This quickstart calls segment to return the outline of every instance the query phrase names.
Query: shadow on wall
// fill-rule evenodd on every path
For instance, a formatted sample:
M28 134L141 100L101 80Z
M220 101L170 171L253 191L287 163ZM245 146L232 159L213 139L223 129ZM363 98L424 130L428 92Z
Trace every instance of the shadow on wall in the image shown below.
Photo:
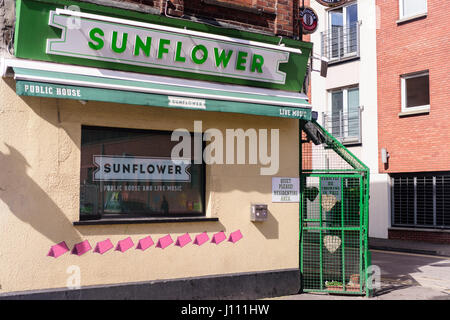
M279 237L279 223L270 211L268 211L267 220L263 222L254 222L254 224L259 231L263 234L266 239L278 239Z
M0 198L9 208L12 214L23 222L28 224L38 232L56 244L64 240L70 246L83 240L73 227L72 222L68 220L64 213L49 196L27 173L27 169L32 167L27 162L24 156L16 149L6 143L9 153L4 153L0 152L0 167L2 171L0 175Z
M0 177L0 198L9 208L12 214L23 222L27 224L54 243L65 241L69 248L85 239L80 236L89 236L119 234L124 234L128 235L149 233L149 228L147 224L137 225L129 229L127 224L122 225L94 226L81 226L76 229L71 221L67 219L65 214L49 196L27 173L27 169L31 167L23 156L17 149L7 144L8 153L4 153L0 152L0 167L3 171ZM225 231L226 227L219 222L208 222L200 225L188 223L186 224L159 224L153 225L151 229L152 233L182 233L186 232L191 233Z

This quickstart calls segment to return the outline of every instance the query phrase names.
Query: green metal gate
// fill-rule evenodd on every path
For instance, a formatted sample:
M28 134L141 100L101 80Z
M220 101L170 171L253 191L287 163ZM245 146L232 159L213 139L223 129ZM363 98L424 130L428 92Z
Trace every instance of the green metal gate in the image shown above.
M370 263L368 247L369 169L337 140L315 121L305 122L301 122L302 131L301 148L301 166L300 245L300 266L302 277L302 287L304 292L323 292L349 294L370 295L367 270Z

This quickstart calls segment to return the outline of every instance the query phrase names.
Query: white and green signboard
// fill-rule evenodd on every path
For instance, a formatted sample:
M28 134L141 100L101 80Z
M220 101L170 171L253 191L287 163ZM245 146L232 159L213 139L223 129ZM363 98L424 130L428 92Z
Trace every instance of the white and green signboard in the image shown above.
M226 83L294 91L300 91L306 71L306 67L311 50L311 44L289 39L215 27L188 21L99 6L83 2L47 0L18 0L15 40L15 56L20 58L88 66L107 69L112 69ZM79 10L67 10L74 4Z
M79 17L78 23L74 24L74 18L69 10L61 10L64 14L54 11L50 12L50 26L63 29L61 39L47 39L46 53L50 55L56 55L85 58L100 61L111 61L116 63L154 67L163 69L212 75L273 83L284 84L286 79L286 74L279 70L280 63L288 62L290 52L276 49L247 45L237 39L228 41L219 40L188 34L183 34L184 30L175 31L170 28L155 29L160 26L142 23L143 27L126 24L128 20L117 19L96 15L90 15Z

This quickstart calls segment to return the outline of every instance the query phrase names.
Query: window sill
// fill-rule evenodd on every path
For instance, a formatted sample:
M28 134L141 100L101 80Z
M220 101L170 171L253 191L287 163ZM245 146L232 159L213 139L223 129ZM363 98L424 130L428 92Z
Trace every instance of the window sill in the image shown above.
M356 54L355 54L353 55L352 55L340 58L333 58L328 61L328 67L337 65L351 62L355 61L360 60L360 55Z
M169 223L192 222L216 222L220 220L216 217L181 217L165 218L158 217L154 218L130 218L112 219L114 218L106 219L88 220L84 220L73 222L73 225L77 226L86 225L104 225L127 224L135 224L158 223Z
M348 137L342 138L338 136L335 136L335 137L339 142L345 146L349 145L353 146L354 145L358 145L362 144L362 143L358 137Z
M430 113L430 109L428 108L426 109L415 110L407 111L403 111L398 114L399 117L411 116L416 115L428 114Z
M422 18L426 18L427 16L427 12L423 13L422 13L407 17L402 18L396 21L397 25L398 25L411 21Z
M430 228L416 227L401 227L393 226L389 228L388 229L388 230L399 231L411 231L430 232L435 232L446 233L450 233L450 229L437 228L437 227L430 226Z

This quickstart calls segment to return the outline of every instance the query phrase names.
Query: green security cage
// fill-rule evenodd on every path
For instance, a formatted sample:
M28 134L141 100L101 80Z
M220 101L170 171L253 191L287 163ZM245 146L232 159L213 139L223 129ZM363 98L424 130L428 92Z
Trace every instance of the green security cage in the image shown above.
M302 277L302 292L323 292L360 295L371 295L370 287L367 270L370 265L370 253L368 249L369 178L369 168L365 165L337 140L314 120L312 121L301 121L301 152L300 179L301 184L300 227L300 266Z

